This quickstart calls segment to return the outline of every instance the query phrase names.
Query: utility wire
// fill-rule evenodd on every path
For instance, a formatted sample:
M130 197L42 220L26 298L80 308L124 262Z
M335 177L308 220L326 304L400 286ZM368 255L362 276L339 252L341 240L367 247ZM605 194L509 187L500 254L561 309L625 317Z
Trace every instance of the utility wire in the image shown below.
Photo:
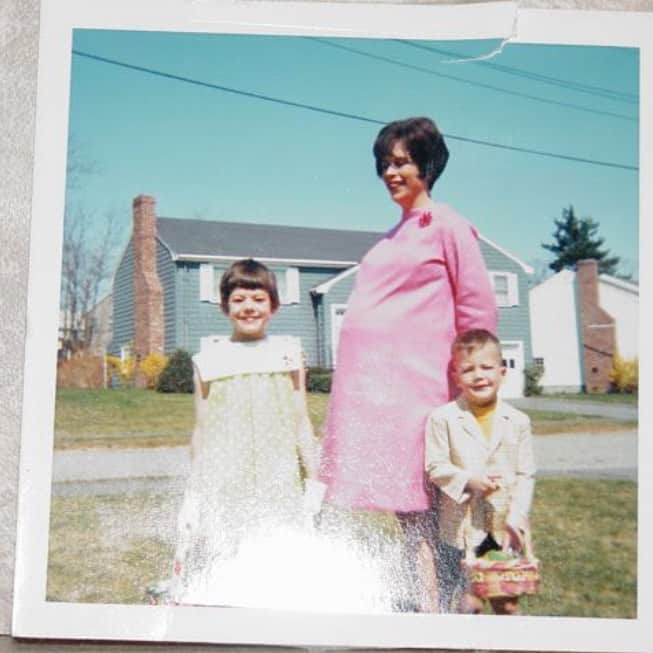
M292 101L220 85L177 75L100 56L74 49L72 54L92 60L159 77L191 84L203 87L292 107L378 125L385 125L388 121L365 117L359 115ZM443 134L448 139L496 148L583 163L613 168L637 171L639 167L579 157L507 145L449 134Z
M380 55L373 54L356 48L317 37L303 37L311 41L316 41L322 44L372 59L381 61L434 76L440 77L514 96L549 104L595 114L607 116L629 121L638 122L637 118L622 114L586 107L511 90L481 82L477 82L453 75L437 72L431 69L411 64Z
M467 61L508 74L529 79L572 90L613 100L635 104L639 103L639 96L635 94L617 91L600 87L562 79L492 62L468 59ZM410 47L458 58L465 56L459 53L403 39L393 39L394 41Z

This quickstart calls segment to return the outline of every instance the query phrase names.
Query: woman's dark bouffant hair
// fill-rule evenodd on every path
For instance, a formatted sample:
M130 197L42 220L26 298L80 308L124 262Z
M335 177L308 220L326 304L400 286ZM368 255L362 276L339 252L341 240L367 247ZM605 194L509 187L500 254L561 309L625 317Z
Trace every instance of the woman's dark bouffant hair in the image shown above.
M279 298L275 274L265 265L251 258L237 261L228 268L223 275L220 282L220 293L222 309L227 313L230 294L237 288L253 289L263 289L268 293L273 311L279 307Z
M377 175L382 176L383 172L384 160L390 155L395 144L398 140L405 146L414 162L419 168L420 176L426 183L429 191L441 174L445 167L449 157L449 152L442 135L432 120L424 116L391 122L381 129L374 144L373 150L376 162Z

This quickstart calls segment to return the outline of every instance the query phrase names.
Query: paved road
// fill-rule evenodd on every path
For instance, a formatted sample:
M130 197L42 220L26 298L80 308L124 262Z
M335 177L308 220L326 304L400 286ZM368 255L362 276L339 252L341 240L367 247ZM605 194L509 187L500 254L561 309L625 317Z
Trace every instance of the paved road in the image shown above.
M55 452L53 478L56 494L87 492L107 493L165 488L180 489L189 470L189 451L187 447L161 447L149 449L97 449L62 451ZM565 475L595 477L637 479L637 434L632 429L617 432L596 434L586 433L537 436L534 440L539 477Z
M584 400L577 401L551 398L539 396L540 397L527 397L508 400L511 404L520 409L545 410L603 417L609 418L618 421L632 421L638 419L638 409L636 405L601 402L595 402Z
M538 477L564 475L596 477L637 479L637 465L638 455L636 431L630 430L610 433L592 434L585 433L535 436L534 440L536 461L538 468Z

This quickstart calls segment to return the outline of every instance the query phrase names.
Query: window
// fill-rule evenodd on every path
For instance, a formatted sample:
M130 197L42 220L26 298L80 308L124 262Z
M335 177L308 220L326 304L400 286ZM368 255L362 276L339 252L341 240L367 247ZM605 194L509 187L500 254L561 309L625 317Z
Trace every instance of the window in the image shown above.
M132 342L121 345L120 354L120 359L122 363L132 358Z
M300 303L300 280L299 269L295 267L281 268L277 268L271 267L276 276L278 292L280 301L283 305ZM220 299L219 286L222 275L227 268L223 266L215 266L211 264L201 264L199 271L200 301L220 304Z
M204 301L218 304L220 303L219 290L219 281L225 269L208 264L201 264L199 270L200 301Z
M497 307L510 307L519 305L518 278L515 273L505 272L497 272L489 272L490 278L494 291Z
M544 359L541 357L535 357L533 360L535 366L538 367L543 368L544 366Z
M277 279L278 283L283 286L283 291L279 290L280 302L283 304L296 304L300 303L300 284L299 269L295 267L288 267L283 274L278 274Z

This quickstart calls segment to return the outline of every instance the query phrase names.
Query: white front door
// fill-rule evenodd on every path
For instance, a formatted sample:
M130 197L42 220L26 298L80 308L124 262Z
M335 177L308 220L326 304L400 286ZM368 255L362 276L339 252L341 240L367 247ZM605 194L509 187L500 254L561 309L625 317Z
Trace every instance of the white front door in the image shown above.
M345 314L347 306L346 304L333 304L331 307L331 367L335 369L336 362L339 338L340 331Z
M503 341L501 345L504 363L506 367L506 375L500 391L500 397L505 398L515 398L523 396L524 382L524 363L523 342L519 341Z

